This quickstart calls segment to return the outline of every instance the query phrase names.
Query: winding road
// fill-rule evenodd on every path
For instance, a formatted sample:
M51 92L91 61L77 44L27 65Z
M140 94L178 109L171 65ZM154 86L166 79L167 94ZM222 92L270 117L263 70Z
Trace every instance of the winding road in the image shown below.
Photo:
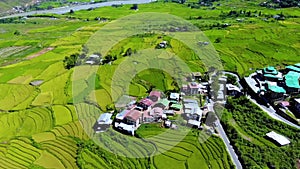
M144 4L156 1L154 0L125 0L121 1L113 1L97 3L81 5L71 6L56 8L48 10L42 10L26 12L10 15L2 17L0 17L0 19L10 18L17 17L23 17L38 14L60 14L64 14L70 12L70 10L77 11L82 10L86 10L92 8L97 8L115 5L128 4Z

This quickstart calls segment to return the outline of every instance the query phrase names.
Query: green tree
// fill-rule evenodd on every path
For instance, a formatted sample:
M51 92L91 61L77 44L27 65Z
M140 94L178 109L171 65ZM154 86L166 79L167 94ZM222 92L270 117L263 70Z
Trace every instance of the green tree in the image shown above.
M66 69L70 69L76 66L77 65L77 61L79 56L78 52L77 54L73 54L69 56L66 56L64 60L63 59L64 66Z

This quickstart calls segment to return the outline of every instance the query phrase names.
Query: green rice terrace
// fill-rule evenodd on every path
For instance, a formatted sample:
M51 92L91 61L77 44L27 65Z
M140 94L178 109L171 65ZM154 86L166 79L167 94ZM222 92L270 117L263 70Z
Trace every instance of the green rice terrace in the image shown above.
M113 79L129 80L124 77L113 77L116 71L131 70L132 67L123 65L127 58L146 57L149 48L154 49L162 41L168 41L169 47L160 52L159 58L166 61L173 56L177 56L187 65L189 70L204 73L209 69L193 50L183 43L171 36L159 33L147 33L128 37L113 45L103 57L107 63L99 65L86 65L83 54L99 53L85 46L94 34L110 23L124 16L140 13L155 12L174 15L191 23L202 31L207 38L208 43L216 49L225 70L236 72L242 77L270 64L279 67L299 62L300 50L300 10L296 7L274 9L258 5L261 1L222 1L212 2L213 6L203 6L193 0L189 0L182 4L162 1L138 5L138 10L129 10L133 5L125 5L78 11L60 15L54 14L47 14L16 18L0 19L0 169L29 168L35 169L52 168L134 168L162 169L166 168L209 169L230 169L235 167L222 139L214 134L206 140L206 134L192 128L177 145L172 146L180 132L170 130L168 138L158 135L165 130L156 125L144 125L136 132L139 138L120 134L112 129L98 135L100 143L107 149L98 146L89 136L94 132L92 127L101 113L115 110L115 101L114 94L118 95L123 89L121 85L111 88L111 84L120 82ZM299 158L299 141L294 141L291 147L280 149L262 137L262 131L249 128L255 124L256 115L242 115L245 110L227 109L222 123L226 125L226 130L237 137L231 140L237 149L244 168L270 168L265 161L279 168L294 168L294 163L285 162L280 157ZM145 69L132 77L128 90L128 95L140 98L145 97L151 89L170 91L178 90L178 84L173 75L179 74L177 70L162 71L157 69ZM284 130L282 125L275 128L285 133L295 140L299 139L299 134L292 134ZM76 67L66 67L67 60L73 56L82 62L67 63ZM134 151L125 151L133 144L137 145ZM268 128L278 124L269 119ZM262 152L269 152L264 158L257 155ZM171 67L176 64L169 60L167 67ZM252 140L245 143L252 148L244 147L245 139ZM42 81L37 85L29 84L36 81ZM122 155L113 154L117 149ZM240 104L245 104L241 101L231 101ZM143 60L139 60L139 65L143 65ZM279 19L274 18L273 15L279 15ZM256 152L254 157L249 154ZM140 158L125 158L133 156ZM262 145L261 150L257 145ZM246 117L250 120L245 122Z

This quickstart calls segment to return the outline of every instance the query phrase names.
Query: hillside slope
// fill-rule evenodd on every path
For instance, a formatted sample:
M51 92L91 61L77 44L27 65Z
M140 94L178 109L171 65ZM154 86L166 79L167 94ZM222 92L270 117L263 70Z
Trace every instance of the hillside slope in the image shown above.
M3 13L11 9L15 6L20 6L25 5L31 3L32 3L36 0L1 0L0 3L0 13Z

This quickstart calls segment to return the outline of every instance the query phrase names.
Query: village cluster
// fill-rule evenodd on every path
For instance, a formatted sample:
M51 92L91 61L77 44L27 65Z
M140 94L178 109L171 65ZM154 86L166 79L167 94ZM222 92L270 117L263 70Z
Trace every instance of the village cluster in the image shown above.
M101 114L94 126L95 133L105 131L112 123L114 128L120 131L128 133L134 135L135 131L138 129L141 124L159 122L162 124L162 127L177 129L177 125L173 123L173 121L168 118L177 115L182 116L184 120L186 120L186 125L190 127L197 128L201 128L201 122L202 116L205 116L208 112L207 106L200 103L203 101L201 98L208 95L210 82L201 82L201 72L194 72L189 75L189 80L186 84L182 85L181 92L175 93L171 93L166 96L163 92L154 90L150 92L147 97L137 101L133 99L128 103L124 105L116 116L113 121L111 120L112 114L108 113ZM226 82L219 85L226 87ZM224 88L221 92L225 92Z

